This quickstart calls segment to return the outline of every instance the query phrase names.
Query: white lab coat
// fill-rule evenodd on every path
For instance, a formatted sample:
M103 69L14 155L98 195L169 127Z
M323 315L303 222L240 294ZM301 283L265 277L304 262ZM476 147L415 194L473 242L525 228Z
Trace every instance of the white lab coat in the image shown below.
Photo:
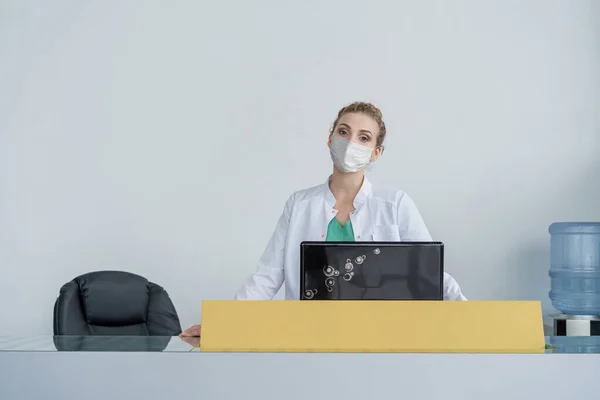
M265 300L273 298L285 281L285 298L289 300L299 300L300 288L300 244L304 241L325 241L328 225L338 212L334 209L335 199L330 189L329 180L324 184L293 193L288 199L271 238L258 263L257 269L247 280L234 297L240 300ZM388 190L373 187L365 176L363 184L354 201L354 211L350 216L356 241L432 241L431 236L415 204L407 194L398 190ZM448 274L444 272L444 300L466 300L456 280Z

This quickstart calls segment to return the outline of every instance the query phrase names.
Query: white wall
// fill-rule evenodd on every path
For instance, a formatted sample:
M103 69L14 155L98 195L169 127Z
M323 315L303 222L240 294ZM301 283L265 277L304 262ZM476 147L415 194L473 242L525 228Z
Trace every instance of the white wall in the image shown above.
M2 0L0 8L0 334L51 334L52 306L61 285L81 273L101 269L121 269L141 274L167 288L185 326L199 321L201 299L229 299L256 264L290 192L324 182L331 168L326 143L327 131L339 108L354 99L372 101L383 109L389 132L386 154L370 175L375 184L403 188L415 199L435 238L447 243L446 265L470 299L541 299L548 311L548 224L558 220L600 220L600 2L592 0L465 1L251 1L219 2L179 1L42 1Z

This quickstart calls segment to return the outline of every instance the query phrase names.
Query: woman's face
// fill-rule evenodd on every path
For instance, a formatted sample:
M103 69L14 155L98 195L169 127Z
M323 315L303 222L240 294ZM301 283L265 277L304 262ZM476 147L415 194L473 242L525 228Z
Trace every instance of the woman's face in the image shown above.
M381 147L377 147L377 138L379 134L379 127L377 122L369 116L361 113L346 113L339 119L338 123L334 128L333 132L329 135L328 146L331 146L331 137L335 135L346 140L368 147L373 148L373 153L371 157L371 161L375 161L380 155L382 150Z

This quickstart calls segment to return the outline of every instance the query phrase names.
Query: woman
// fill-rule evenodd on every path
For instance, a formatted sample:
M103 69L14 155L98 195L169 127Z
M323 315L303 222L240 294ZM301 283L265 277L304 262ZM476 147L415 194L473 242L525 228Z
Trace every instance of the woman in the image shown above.
M283 213L253 275L248 279L235 296L238 300L264 300L273 298L285 282L286 299L298 300L300 291L299 273L300 257L300 242L308 241L431 241L431 237L421 216L411 198L402 191L374 188L364 174L365 168L379 158L382 153L386 130L381 111L372 104L357 102L341 109L330 133L328 143L334 166L333 173L324 184L293 193L286 202ZM449 274L444 274L444 300L466 300L457 283ZM197 325L183 332L181 336L199 336L201 328Z

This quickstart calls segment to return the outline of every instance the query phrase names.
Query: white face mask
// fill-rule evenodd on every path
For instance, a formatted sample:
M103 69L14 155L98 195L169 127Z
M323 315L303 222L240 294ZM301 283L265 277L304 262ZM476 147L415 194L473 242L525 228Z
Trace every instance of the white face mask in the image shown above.
M359 171L367 167L371 162L371 156L374 149L372 148L360 145L341 138L333 134L331 141L330 152L332 160L338 170L345 173Z

